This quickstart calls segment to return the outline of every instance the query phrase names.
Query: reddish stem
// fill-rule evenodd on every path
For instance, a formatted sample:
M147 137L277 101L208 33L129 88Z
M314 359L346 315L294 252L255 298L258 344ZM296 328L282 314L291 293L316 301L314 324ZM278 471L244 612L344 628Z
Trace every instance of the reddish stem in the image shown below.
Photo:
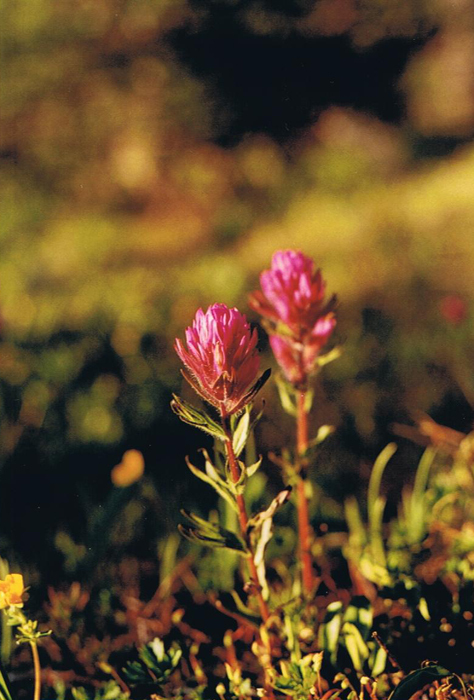
M255 563L253 550L249 541L247 532L248 520L244 498L242 494L238 494L236 498L239 514L239 523L242 536L246 543L249 551L249 557L247 558L249 573L252 584L252 589L257 597L261 616L264 622L268 620L270 615L268 606L262 595L262 590L258 578L257 569ZM222 421L227 437L225 442L232 482L237 483L240 477L240 468L233 448L231 432L226 424L225 417L222 415ZM265 684L264 682L266 693L263 700L276 700L269 679L271 668L271 657L272 655L271 644L267 644L268 664L264 666Z
M305 491L305 479L299 474L297 484L297 505L298 525L300 548L300 555L302 570L302 580L304 592L309 595L312 591L313 587L313 576L311 546L311 531L309 519L308 501ZM308 415L306 409L306 391L302 390L298 393L297 402L297 454L300 468L308 447Z
M267 621L269 616L269 610L266 602L263 597L260 584L259 584L257 571L254 559L254 554L248 539L247 532L248 520L244 498L242 494L238 494L236 498L239 514L239 521L241 533L248 547L250 554L247 560L248 564L250 578L259 603L260 613L264 621ZM240 471L234 451L230 434L226 441L226 448L231 476L234 483L238 482L240 475Z

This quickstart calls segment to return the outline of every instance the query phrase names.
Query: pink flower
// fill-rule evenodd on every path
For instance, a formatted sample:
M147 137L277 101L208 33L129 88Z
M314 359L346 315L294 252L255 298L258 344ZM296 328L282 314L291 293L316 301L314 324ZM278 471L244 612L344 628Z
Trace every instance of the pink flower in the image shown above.
M305 384L308 377L315 370L320 352L332 333L336 323L334 312L336 297L331 297L329 301L325 301L325 283L322 278L320 270L315 269L314 261L299 251L286 250L277 252L273 255L271 269L263 272L260 277L261 288L250 296L250 306L261 314L268 322L271 345L276 358L288 381L297 386Z
M270 344L276 359L289 382L296 386L301 386L305 384L307 379L314 371L317 359L322 348L326 343L336 323L334 315L330 314L317 322L313 331L303 342L296 341L290 337L277 335L270 335Z
M217 303L209 307L205 313L199 308L191 327L185 330L187 350L178 338L175 342L175 349L188 371L183 372L186 379L200 396L219 410L223 418L239 411L252 400L262 384L260 380L256 382L259 368L259 357L256 347L258 338L256 329L252 331L246 317L235 308L230 309L224 304Z

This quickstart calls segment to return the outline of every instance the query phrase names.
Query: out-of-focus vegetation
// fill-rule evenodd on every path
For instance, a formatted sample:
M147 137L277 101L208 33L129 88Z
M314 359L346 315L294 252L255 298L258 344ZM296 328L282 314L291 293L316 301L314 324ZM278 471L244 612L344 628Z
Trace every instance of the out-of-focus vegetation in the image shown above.
M407 421L412 410L430 411L455 428L468 428L473 417L469 402L473 395L470 323L474 256L474 150L471 139L474 128L472 3L329 0L310 1L104 0L65 2L19 0L2 6L1 174L2 180L0 283L1 342L0 347L1 406L0 439L3 532L43 567L52 565L42 546L45 532L52 537L66 516L73 536L85 534L86 526L78 501L105 501L110 488L109 473L126 448L141 448L162 500L149 531L173 528L174 508L167 506L169 494L177 501L189 499L182 455L194 447L167 408L171 389L177 386L177 361L171 346L198 306L220 301L246 308L246 295L276 248L300 247L322 265L331 290L340 294L339 333L345 349L342 359L329 368L317 398L320 414L338 427L332 453L320 467L321 478L337 501L341 472L350 491L360 478L360 459L371 459L387 439L391 423ZM284 441L291 427L277 428L269 406L260 432L264 446ZM14 493L24 484L21 526ZM181 452L170 446L178 436Z

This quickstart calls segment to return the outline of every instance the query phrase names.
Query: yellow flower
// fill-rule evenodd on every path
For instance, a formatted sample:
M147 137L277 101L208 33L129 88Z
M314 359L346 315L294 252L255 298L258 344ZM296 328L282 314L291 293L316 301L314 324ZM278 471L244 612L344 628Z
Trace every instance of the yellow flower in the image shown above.
M22 596L24 592L24 586L22 574L8 574L4 580L0 580L0 610L11 606L21 607L23 605Z
M144 459L142 453L132 448L124 453L121 463L117 465L112 469L111 476L112 483L117 487L123 488L131 485L140 479L144 472Z

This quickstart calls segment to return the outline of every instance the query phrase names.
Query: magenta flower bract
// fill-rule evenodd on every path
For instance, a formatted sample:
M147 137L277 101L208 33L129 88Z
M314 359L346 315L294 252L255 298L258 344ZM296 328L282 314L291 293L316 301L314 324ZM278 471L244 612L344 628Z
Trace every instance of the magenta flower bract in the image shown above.
M305 384L309 375L315 370L320 352L332 333L336 323L334 312L336 300L334 295L329 301L325 301L325 283L311 258L298 251L287 250L277 252L273 255L271 269L263 272L260 277L261 289L251 294L249 301L251 307L262 315L269 323L270 343L278 363L289 381L296 386Z
M191 326L185 332L187 349L178 338L175 342L175 349L188 371L183 372L186 379L200 396L219 410L223 418L238 412L251 401L261 384L253 385L257 378L260 360L256 347L258 339L256 329L252 331L246 317L235 308L230 309L224 304L215 303L205 313L199 309Z

